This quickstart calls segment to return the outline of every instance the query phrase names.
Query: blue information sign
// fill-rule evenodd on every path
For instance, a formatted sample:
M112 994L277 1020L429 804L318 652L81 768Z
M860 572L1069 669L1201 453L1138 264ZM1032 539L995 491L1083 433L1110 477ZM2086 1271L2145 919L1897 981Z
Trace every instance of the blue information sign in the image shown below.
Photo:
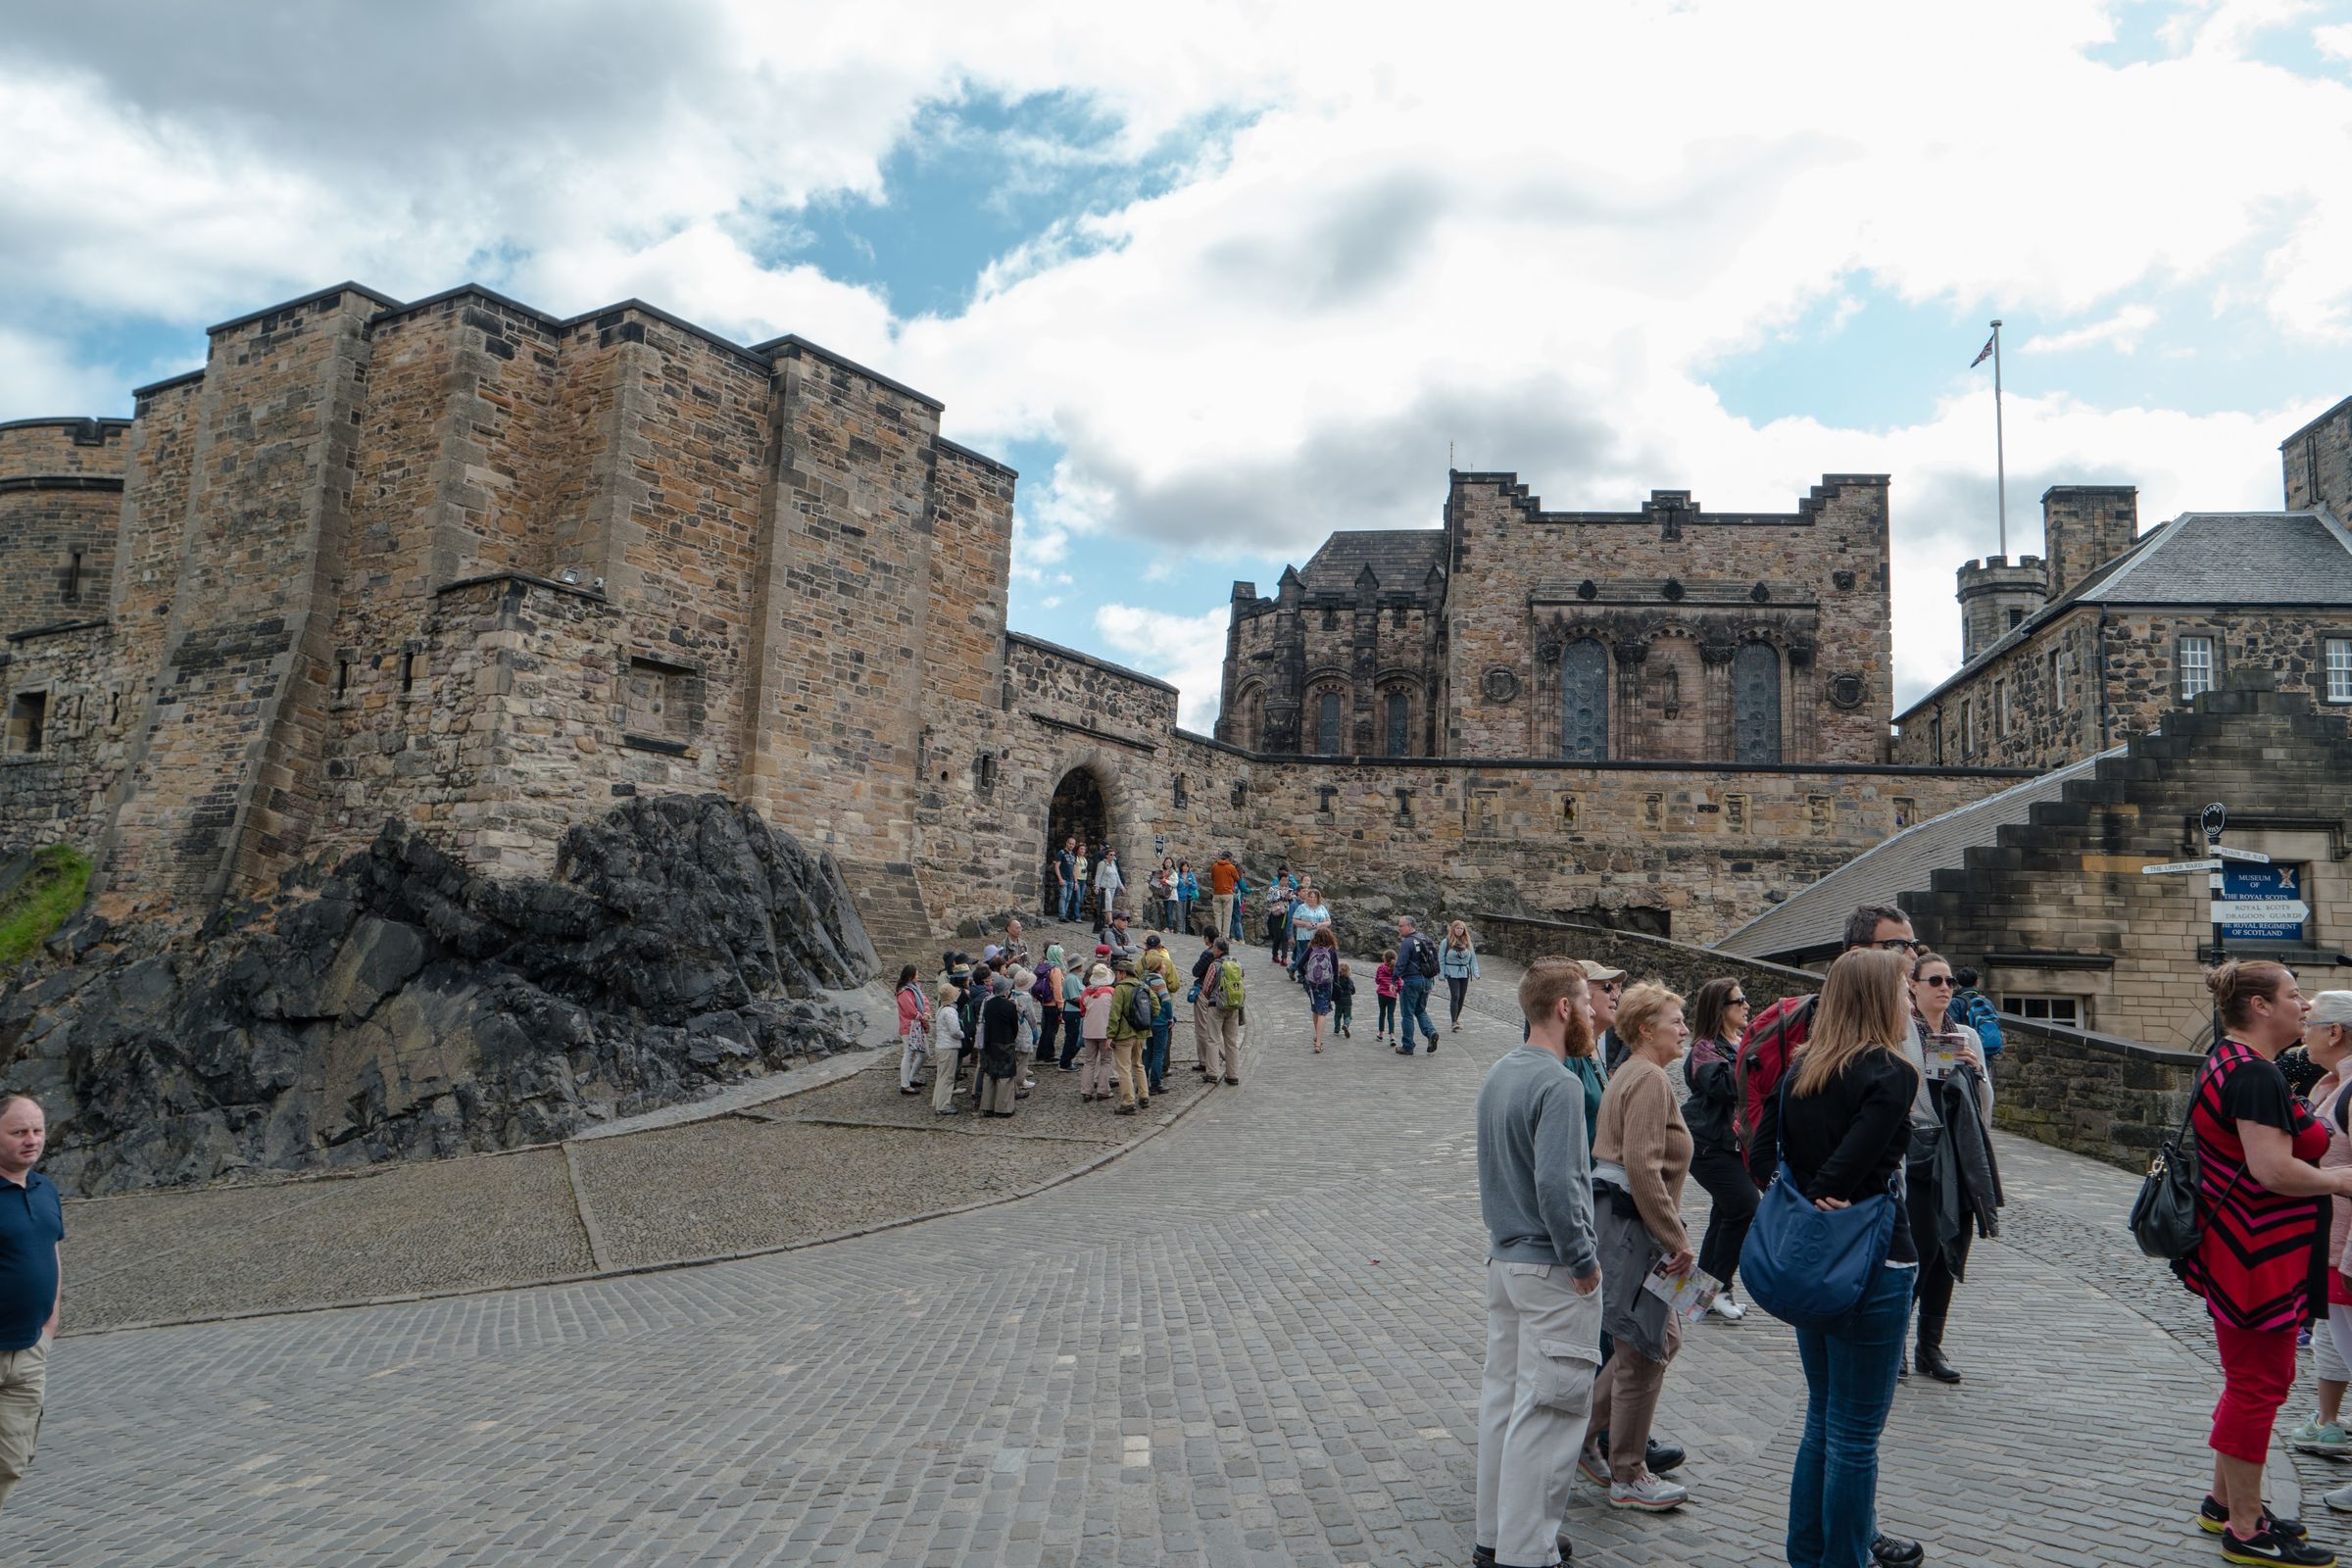
M2301 866L2228 862L2224 867L2222 901L2217 906L2225 937L2247 940L2296 941L2302 939L2309 908L2302 902Z

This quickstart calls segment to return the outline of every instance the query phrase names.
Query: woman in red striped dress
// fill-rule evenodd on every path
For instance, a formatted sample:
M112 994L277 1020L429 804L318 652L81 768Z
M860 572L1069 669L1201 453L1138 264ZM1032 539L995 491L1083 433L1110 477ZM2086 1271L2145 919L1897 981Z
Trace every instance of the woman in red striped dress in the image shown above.
M2188 1288L2205 1298L2215 1323L2225 1380L2209 1442L2216 1452L2213 1490L2200 1507L2200 1525L2223 1535L2224 1559L2233 1563L2285 1563L2300 1568L2334 1568L2335 1553L2309 1544L2299 1524L2275 1518L2263 1504L2262 1469L2275 1419L2296 1373L2296 1332L2307 1319L2316 1250L2326 1233L2327 1198L2352 1195L2352 1168L2321 1170L2316 1165L2328 1143L2327 1131L2291 1094L2274 1058L2299 1038L2308 1006L2290 971L2271 961L2225 962L2207 977L2226 1030L2199 1073L2191 1117L2199 1158L2199 1215L2204 1227L2198 1250L2176 1265Z

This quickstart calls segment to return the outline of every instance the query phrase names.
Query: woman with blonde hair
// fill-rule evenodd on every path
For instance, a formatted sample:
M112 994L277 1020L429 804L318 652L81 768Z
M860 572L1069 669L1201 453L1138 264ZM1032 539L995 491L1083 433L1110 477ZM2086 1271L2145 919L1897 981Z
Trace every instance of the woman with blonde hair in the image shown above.
M1457 1033L1469 983L1480 975L1477 952L1466 923L1458 919L1451 922L1446 939L1440 949L1440 972L1446 982L1448 990L1450 1032Z
M1610 1507L1657 1512L1682 1505L1688 1489L1653 1473L1647 1462L1650 1429L1669 1363L1682 1344L1679 1323L1663 1298L1642 1287L1654 1267L1671 1276L1689 1273L1696 1255L1680 1214L1680 1201L1694 1147L1666 1072L1689 1037L1681 997L1653 981L1631 987L1619 1004L1615 1024L1629 1052L1602 1094L1592 1151L1595 1228L1603 1281L1602 1324L1612 1344L1596 1387L1581 1466L1592 1480L1607 1484ZM1608 1433L1606 1453L1598 1447L1602 1432Z
M1912 1106L1920 1080L1903 1052L1912 1026L1906 985L1910 959L1899 950L1852 949L1829 969L1808 1036L1784 1082L1784 1098L1766 1101L1759 1137L1776 1137L1788 1179L1816 1209L1833 1211L1894 1189L1910 1144ZM1791 1568L1869 1568L1876 1542L1885 1560L1920 1561L1917 1544L1878 1535L1875 1502L1879 1443L1890 1407L1911 1306L1918 1257L1902 1203L1896 1201L1886 1257L1837 1333L1800 1327L1795 1335L1808 1392L1805 1422L1791 1476L1786 1554Z

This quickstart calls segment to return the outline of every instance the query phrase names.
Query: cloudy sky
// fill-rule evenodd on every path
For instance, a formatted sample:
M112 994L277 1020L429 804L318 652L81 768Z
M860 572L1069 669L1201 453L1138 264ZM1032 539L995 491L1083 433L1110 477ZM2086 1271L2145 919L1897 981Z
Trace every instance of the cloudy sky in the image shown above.
M1990 367L1968 368L1993 316L2005 318L2011 553L2038 550L2038 493L2051 482L2136 482L2143 514L2278 505L2278 441L2352 386L2352 0L2046 0L1944 6L1730 3L1070 5L564 3L208 7L118 0L100 27L72 6L17 8L0 45L1 416L128 412L128 388L201 364L205 324L347 276L404 298L472 279L565 315L635 294L744 341L794 330L944 398L948 432L1022 469L1012 624L1179 682L1189 724L1210 719L1231 581L1271 582L1333 528L1435 524L1448 465L1516 469L1549 507L1629 509L1659 487L1728 510L1783 510L1825 470L1892 473L1898 704L1957 662L1952 567L1995 548Z

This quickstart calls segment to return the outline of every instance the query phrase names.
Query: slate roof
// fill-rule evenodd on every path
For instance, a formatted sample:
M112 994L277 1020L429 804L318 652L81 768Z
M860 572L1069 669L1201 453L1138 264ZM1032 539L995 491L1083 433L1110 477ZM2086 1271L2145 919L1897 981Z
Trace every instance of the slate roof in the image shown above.
M2326 513L2304 511L2274 513L2186 513L2142 535L2132 546L2092 572L2061 598L2034 612L1904 710L1898 718L1920 710L2078 605L2138 606L2304 605L2352 607L2352 534Z
M1331 534L1299 572L1307 591L1353 593L1359 571L1368 564L1378 578L1382 593L1419 592L1431 568L1443 564L1446 535L1442 528L1342 531Z
M2034 805L2060 800L2067 780L2087 775L2100 760L2123 755L2121 746L1913 825L1853 858L1714 944L1719 951L1749 957L1783 957L1840 943L1846 919L1853 909L1867 904L1893 904L1900 893L1927 890L1935 870L1959 867L1969 847L1996 845L2000 827L2027 821Z

